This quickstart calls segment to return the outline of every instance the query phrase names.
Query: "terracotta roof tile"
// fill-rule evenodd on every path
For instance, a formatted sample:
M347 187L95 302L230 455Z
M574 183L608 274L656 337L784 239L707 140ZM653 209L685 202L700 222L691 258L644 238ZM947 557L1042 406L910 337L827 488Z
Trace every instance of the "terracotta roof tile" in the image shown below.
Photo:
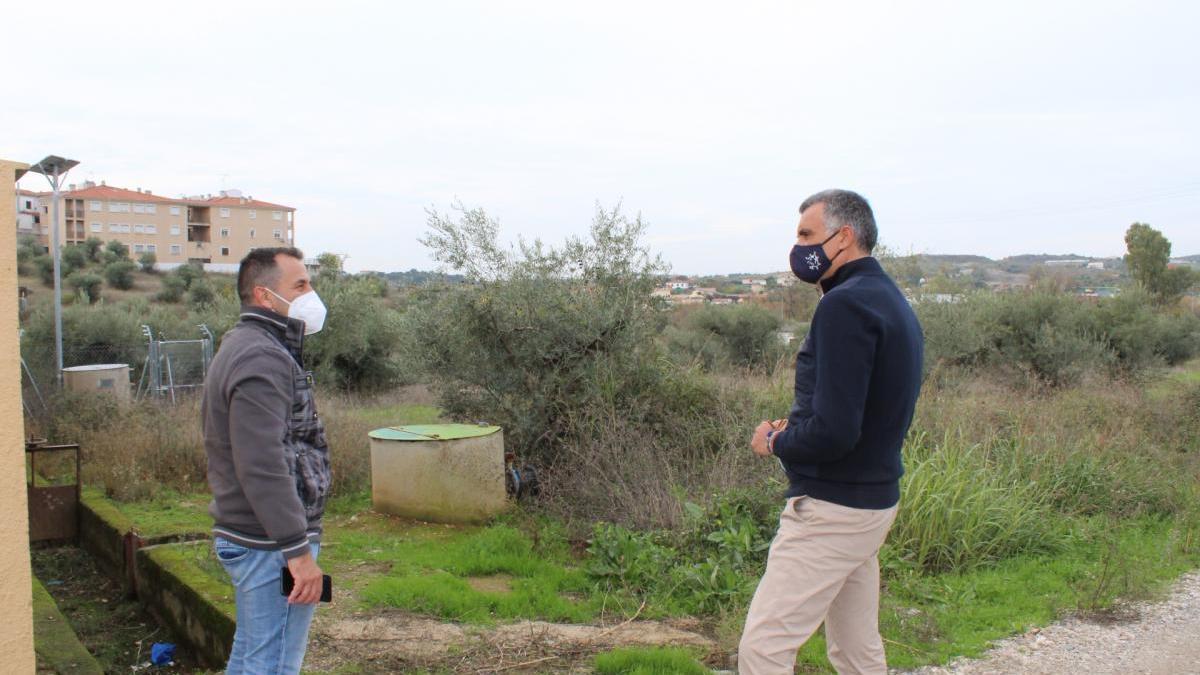
M258 208L284 210L295 211L294 207L271 203L259 200L229 196L227 197L215 197L205 200L189 200L189 204L197 205L220 206L227 206L251 208Z
M97 199L138 202L171 203L180 203L182 200L171 199L148 193L102 185L82 188L71 191L64 191L62 196L78 199Z

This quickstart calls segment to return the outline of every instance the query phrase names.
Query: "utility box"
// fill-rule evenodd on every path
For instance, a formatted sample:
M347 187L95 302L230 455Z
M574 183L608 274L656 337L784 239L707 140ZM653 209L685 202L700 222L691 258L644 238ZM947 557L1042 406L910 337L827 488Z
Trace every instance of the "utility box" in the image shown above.
M66 389L72 391L109 393L121 400L126 401L131 399L130 372L129 364L96 364L63 368L63 382Z
M413 425L384 428L370 431L372 492L373 506L376 511L429 522L461 524L484 523L508 507L505 477L503 432L499 426L446 424L442 425Z

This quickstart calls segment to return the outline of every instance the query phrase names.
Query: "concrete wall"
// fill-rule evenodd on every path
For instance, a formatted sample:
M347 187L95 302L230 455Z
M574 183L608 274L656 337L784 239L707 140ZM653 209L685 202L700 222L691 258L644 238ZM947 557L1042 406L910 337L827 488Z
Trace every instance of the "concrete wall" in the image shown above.
M0 652L3 656L5 671L15 673L31 673L35 671L33 637L31 580L25 465L23 414L21 402L18 326L16 254L16 229L10 226L0 228L0 419L7 421L0 428L0 515L0 541L6 542L0 549L0 607ZM0 213L13 215L16 171L26 165L0 159Z

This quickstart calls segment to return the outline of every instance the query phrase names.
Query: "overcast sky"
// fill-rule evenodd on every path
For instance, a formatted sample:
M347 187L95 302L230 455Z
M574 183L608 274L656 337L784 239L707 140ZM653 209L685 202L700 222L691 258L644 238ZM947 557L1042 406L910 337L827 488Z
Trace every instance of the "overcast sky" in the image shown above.
M0 107L0 157L29 161L54 152L83 162L70 176L175 196L231 188L297 208L297 241L307 253L344 252L351 270L433 268L418 240L430 206L444 211L456 198L497 217L506 233L551 241L586 230L597 203L642 214L650 225L648 243L682 273L761 272L785 269L800 200L820 188L855 188L873 202L884 243L901 251L1003 255L1046 252L1107 256L1123 254L1123 232L1132 221L1148 222L1172 239L1175 255L1200 253L1200 39L1200 3L1131 1L654 3L480 2L113 2L26 3L4 10L3 45L20 70L9 74Z

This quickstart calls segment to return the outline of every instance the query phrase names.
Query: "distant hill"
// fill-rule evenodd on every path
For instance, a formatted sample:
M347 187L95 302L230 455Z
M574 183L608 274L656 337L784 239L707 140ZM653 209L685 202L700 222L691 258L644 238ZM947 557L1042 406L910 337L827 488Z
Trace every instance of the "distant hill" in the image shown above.
M384 277L390 282L399 286L411 286L424 285L433 283L452 284L462 283L465 279L462 275L448 274L432 271L422 271L414 268L407 271L382 273L378 272L370 272Z
M996 262L991 259L983 256L964 254L917 254L917 257L934 263L957 264L983 264Z
M1025 254L1003 258L998 262L1010 264L1025 264L1030 265L1043 263L1049 260L1104 260L1104 258L1096 258L1089 256L1071 253L1065 254L1046 254Z

